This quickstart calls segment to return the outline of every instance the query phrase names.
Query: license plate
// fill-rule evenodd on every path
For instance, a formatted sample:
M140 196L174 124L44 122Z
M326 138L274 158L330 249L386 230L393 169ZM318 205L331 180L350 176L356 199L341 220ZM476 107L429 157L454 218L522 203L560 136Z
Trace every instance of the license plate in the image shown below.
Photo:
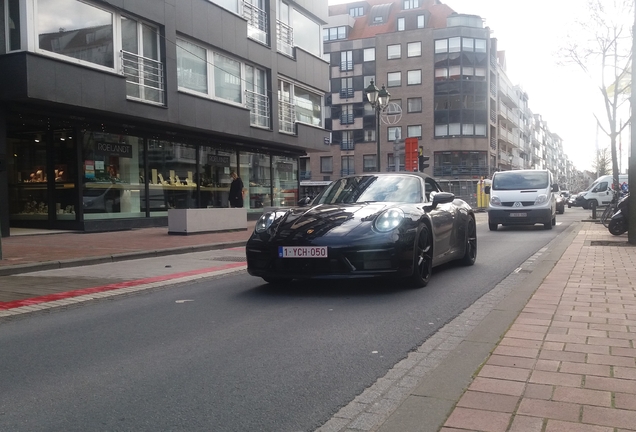
M510 213L510 217L527 217L527 213L523 212L525 213Z
M281 258L327 258L327 247L310 247L306 246L296 247L285 247L281 246L278 250L278 256Z

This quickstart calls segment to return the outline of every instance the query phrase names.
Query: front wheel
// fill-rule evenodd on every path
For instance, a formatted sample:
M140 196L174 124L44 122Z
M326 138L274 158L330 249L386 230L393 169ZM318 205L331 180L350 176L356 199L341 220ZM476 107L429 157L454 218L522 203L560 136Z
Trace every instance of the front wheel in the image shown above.
M611 219L608 225L608 229L611 234L617 236L627 232L628 228L627 222L625 218L622 218L618 219Z
M476 225L474 219L471 217L468 222L466 228L465 253L461 261L463 265L469 266L474 264L476 260L477 250L477 246Z
M425 287L429 282L432 272L432 265L433 261L432 256L432 240L427 226L423 226L419 234L414 248L413 269L413 273L410 281L413 286L417 288Z

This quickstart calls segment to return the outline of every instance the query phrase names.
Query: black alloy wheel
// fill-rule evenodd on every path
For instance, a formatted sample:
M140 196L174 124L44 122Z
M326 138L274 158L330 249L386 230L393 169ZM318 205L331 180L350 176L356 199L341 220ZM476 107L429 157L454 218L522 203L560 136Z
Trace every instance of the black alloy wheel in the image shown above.
M432 242L428 227L426 225L422 227L419 233L414 250L414 264L413 273L411 277L411 282L414 287L418 288L425 287L429 282L432 272L432 265L433 261L432 256Z
M474 264L476 260L477 252L477 244L476 227L475 220L471 217L470 217L466 227L466 236L465 253L461 261L463 265L469 266Z

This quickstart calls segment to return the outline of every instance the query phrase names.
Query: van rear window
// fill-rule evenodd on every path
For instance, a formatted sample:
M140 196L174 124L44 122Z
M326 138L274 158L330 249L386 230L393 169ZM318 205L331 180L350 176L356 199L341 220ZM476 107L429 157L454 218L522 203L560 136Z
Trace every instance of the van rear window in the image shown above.
M523 172L507 171L497 173L494 177L492 185L492 189L497 190L509 190L532 189L548 188L549 182L548 173L544 171L530 172L527 171Z

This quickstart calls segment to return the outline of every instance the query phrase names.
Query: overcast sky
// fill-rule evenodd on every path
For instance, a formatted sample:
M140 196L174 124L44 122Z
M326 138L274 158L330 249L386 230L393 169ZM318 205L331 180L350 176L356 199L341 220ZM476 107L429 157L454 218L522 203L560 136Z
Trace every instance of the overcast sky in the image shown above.
M594 111L602 119L607 119L597 83L588 78L578 66L558 66L557 52L566 35L572 32L575 18L584 11L585 0L441 0L459 13L480 15L498 41L498 50L506 50L507 74L513 85L519 85L528 93L530 109L544 118L551 132L556 133L563 139L564 151L579 170L591 169L597 145L601 148L609 147L609 139L601 131L598 135ZM626 150L629 145L629 130L623 133L624 154L622 160L623 172L627 165ZM350 3L342 0L329 0L329 4Z

